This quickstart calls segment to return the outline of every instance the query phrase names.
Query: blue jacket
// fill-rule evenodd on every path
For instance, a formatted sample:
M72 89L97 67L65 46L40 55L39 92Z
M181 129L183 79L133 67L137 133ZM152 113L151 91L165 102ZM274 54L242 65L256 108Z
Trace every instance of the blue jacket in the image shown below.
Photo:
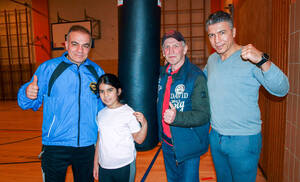
M31 109L35 111L43 104L42 144L46 145L69 146L76 147L82 147L91 145L96 143L97 137L97 132L96 115L103 107L101 100L91 91L90 86L92 82L97 83L96 79L86 66L89 65L93 66L99 76L105 73L99 66L88 59L83 63L79 67L66 58L67 51L60 57L46 61L40 65L35 73L38 79L38 85L39 89L38 94L38 98L34 100L28 99L25 92L27 87L32 81L32 80L21 87L18 93L18 104L23 109ZM71 64L56 80L53 85L50 96L48 96L48 88L49 80L53 72L61 61Z
M208 143L208 135L210 124L209 125L210 115L209 102L207 90L206 78L202 71L197 67L189 62L187 56L185 62L177 73L172 75L172 81L170 95L170 100L177 110L176 116L174 121L170 126L175 155L178 162L181 162L188 159L200 156L208 150L209 141ZM161 139L162 129L162 106L168 74L166 71L168 64L167 66L162 67L159 80L158 91L158 103L157 107L159 130L159 136Z

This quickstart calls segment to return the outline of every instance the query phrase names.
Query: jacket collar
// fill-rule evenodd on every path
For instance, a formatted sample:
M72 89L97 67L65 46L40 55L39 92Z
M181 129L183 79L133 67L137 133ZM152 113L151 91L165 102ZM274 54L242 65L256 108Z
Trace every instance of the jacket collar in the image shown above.
M173 79L178 79L184 76L188 72L188 68L191 63L190 62L188 57L186 56L185 55L185 60L184 64L180 67L179 71L173 75ZM167 74L169 74L165 71L166 69L169 65L169 62L164 68L164 73Z

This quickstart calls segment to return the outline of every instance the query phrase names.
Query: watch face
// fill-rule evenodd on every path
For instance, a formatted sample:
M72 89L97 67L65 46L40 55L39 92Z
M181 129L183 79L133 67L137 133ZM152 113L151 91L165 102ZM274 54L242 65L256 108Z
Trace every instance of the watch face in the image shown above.
M263 53L263 59L269 60L267 59L269 59L269 55L265 53Z

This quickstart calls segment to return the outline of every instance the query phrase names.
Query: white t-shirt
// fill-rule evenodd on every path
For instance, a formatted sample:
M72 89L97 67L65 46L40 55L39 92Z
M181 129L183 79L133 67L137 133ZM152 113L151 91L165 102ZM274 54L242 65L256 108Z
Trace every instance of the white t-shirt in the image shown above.
M134 110L126 104L120 107L113 109L106 107L99 111L97 118L98 129L99 133L99 163L102 168L110 169L114 169L122 167L127 165L131 163L135 159L136 155L136 151L132 134L138 132L141 127L135 116L133 114Z

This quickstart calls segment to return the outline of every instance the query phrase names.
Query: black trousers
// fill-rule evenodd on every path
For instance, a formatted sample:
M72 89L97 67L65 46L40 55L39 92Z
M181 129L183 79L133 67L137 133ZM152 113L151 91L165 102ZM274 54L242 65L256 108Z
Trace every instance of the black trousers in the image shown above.
M72 167L74 182L94 182L93 174L93 170L94 158L95 149L94 145L89 146L85 147L78 147L56 146L49 146L43 145L42 161L41 163L42 167L44 180L46 182L65 182L66 172L69 165L73 166Z
M102 168L99 164L99 182L129 182L130 176L130 164L129 164L125 166L120 168L114 169L108 169Z

